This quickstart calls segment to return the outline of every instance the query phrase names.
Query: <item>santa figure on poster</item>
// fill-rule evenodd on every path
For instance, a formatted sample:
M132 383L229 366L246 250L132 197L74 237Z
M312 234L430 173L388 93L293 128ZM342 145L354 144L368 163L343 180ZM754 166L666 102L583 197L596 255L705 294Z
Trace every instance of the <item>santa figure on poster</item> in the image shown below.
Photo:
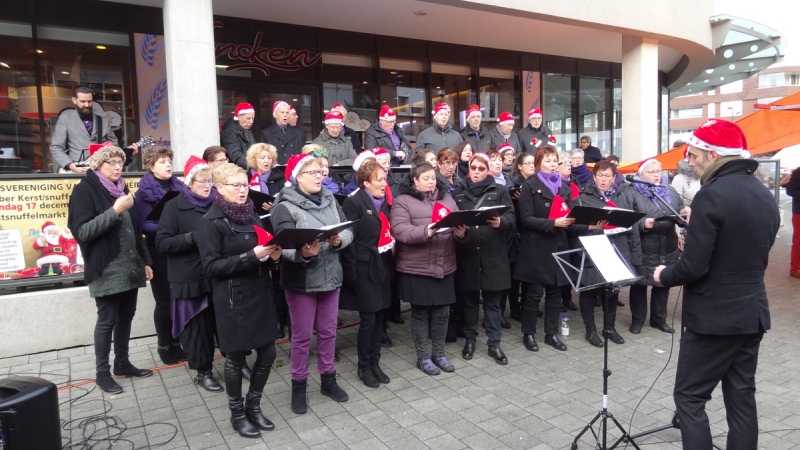
M36 263L39 268L38 276L44 276L52 274L57 275L63 275L62 265L69 265L70 259L70 253L73 253L75 246L68 227L61 231L52 221L46 221L42 227L42 233L33 244L33 249L40 251L41 254Z

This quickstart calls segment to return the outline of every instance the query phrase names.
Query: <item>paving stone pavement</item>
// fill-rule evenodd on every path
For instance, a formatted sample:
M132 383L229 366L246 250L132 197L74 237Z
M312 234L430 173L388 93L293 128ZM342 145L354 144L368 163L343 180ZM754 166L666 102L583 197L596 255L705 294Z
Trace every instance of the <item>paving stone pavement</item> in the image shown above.
M337 364L340 385L350 394L349 402L339 404L319 394L319 374L309 377L309 413L296 416L290 409L289 344L279 345L277 359L265 391L262 409L277 427L254 440L240 438L230 425L225 394L204 392L193 381L193 373L183 366L159 370L150 378L119 381L125 391L117 395L102 394L92 383L59 392L60 414L65 426L63 437L77 443L83 436L121 438L113 448L202 449L439 449L567 449L581 428L601 409L603 353L583 340L583 325L577 312L570 312L571 336L566 340L569 350L561 353L543 344L543 335L536 336L542 348L538 353L528 352L521 343L520 323L512 321L513 330L504 330L503 345L510 364L501 367L486 355L485 336L480 336L475 358L467 362L460 357L463 339L446 345L447 356L456 368L454 373L429 377L414 367L415 355L410 336L410 314L403 325L392 324L389 330L395 346L384 348L381 363L392 382L377 389L366 388L357 378L356 327L340 329L337 345L342 361ZM787 276L791 235L790 219L783 228L771 253L767 282L773 326L762 342L757 379L760 449L800 449L800 362L797 300L800 280ZM673 415L672 392L679 338L645 326L640 335L629 334L630 316L626 291L619 297L627 306L618 309L617 328L627 342L610 346L609 410L628 428L634 410L632 433L669 423ZM95 377L92 346L0 359L0 377L16 374L37 375L64 386ZM155 367L159 361L154 336L131 342L131 362L140 367ZM715 442L724 447L727 424L719 387L707 407ZM679 430L669 429L637 441L643 449L681 449ZM581 438L579 449L596 448L591 435ZM675 307L679 289L672 289L669 304L670 319ZM223 359L214 361L215 376L222 382ZM357 320L357 314L342 313L344 321ZM680 308L678 304L674 328L679 329ZM316 358L313 353L308 364L314 373ZM609 436L615 439L619 432L610 427ZM105 442L93 448L110 448Z

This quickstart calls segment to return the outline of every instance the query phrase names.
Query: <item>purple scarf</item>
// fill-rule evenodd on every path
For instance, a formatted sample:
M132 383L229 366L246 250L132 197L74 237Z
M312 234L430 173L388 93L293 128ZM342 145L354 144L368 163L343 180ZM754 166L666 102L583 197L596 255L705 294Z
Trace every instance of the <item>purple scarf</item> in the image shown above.
M125 190L125 183L121 175L116 182L111 181L110 179L98 171L93 171L98 178L101 183L112 197L119 198L125 195L124 188Z
M647 198L652 200L656 205L656 206L661 207L661 203L653 194L648 186L641 183L632 183L632 187L640 193ZM657 194L667 202L671 204L672 202L671 198L670 189L666 186L659 186L653 188Z
M215 199L216 195L216 189L212 188L210 193L208 197L203 197L198 195L191 190L188 186L184 186L183 191L184 196L189 203L199 207L207 208Z
M556 195L561 187L563 180L558 172L551 173L547 173L540 170L536 174L539 180L550 190L552 194Z
M269 187L267 183L271 170L268 171L262 175L258 175L259 178L260 192L267 194L269 194Z
M386 197L377 199L366 189L362 188L372 202L375 208L375 214L377 215L380 211L382 205L385 200L385 198Z
M584 163L581 165L576 167L572 167L572 173L576 175L577 179L580 184L585 184L590 181L592 177L587 165Z
M623 183L624 182L624 178L622 174L618 172L617 173L615 177L614 184L617 186L621 186Z
M604 192L592 181L591 185L596 192L607 202L610 202L612 198L616 193L616 185L612 184L608 190Z
M339 185L333 181L330 177L326 178L322 180L322 185L329 191L333 194L335 194L339 193Z
M229 202L223 198L223 196L219 195L214 199L217 205L226 217L235 223L242 225L247 224L254 215L254 207L252 199L249 196L245 204L237 204Z

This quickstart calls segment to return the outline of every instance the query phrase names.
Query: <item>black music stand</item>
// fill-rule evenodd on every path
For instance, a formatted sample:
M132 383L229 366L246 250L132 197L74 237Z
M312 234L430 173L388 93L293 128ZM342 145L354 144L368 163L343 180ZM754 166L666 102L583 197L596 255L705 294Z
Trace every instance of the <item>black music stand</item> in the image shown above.
M631 284L640 278L632 268L627 263L618 250L604 235L580 237L584 248L558 252L552 254L560 268L567 278L575 291L579 292L602 288L602 298L604 315L608 308L608 297L619 292L620 286ZM579 440L587 431L591 432L598 444L598 450L610 450L615 448L623 441L629 443L637 450L641 450L634 439L608 410L608 379L612 373L608 368L608 361L609 333L603 331L604 344L603 385L602 408L595 416L580 432L575 438L571 446L571 450L577 450ZM587 254L604 280L603 282L585 286L581 286ZM623 434L609 447L607 443L607 423L609 418ZM576 267L561 256L574 254L579 251L581 255L580 267ZM602 438L595 433L593 426L600 419L600 433ZM577 273L574 283L568 268ZM587 245L593 243L603 245Z

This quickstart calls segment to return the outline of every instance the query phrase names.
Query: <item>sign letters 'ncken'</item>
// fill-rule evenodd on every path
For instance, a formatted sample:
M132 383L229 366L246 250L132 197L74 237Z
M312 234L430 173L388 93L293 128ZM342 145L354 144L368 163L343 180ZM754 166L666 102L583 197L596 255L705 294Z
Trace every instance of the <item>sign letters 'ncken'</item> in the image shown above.
M232 60L240 60L245 62L230 65L225 69L228 71L246 69L257 69L269 77L271 69L294 72L303 67L308 67L314 65L321 59L322 55L318 54L311 56L309 50L288 50L276 47L270 48L260 48L263 32L259 31L252 45L244 44L216 44L215 49L215 58L225 55ZM214 28L223 28L223 22L214 22Z

